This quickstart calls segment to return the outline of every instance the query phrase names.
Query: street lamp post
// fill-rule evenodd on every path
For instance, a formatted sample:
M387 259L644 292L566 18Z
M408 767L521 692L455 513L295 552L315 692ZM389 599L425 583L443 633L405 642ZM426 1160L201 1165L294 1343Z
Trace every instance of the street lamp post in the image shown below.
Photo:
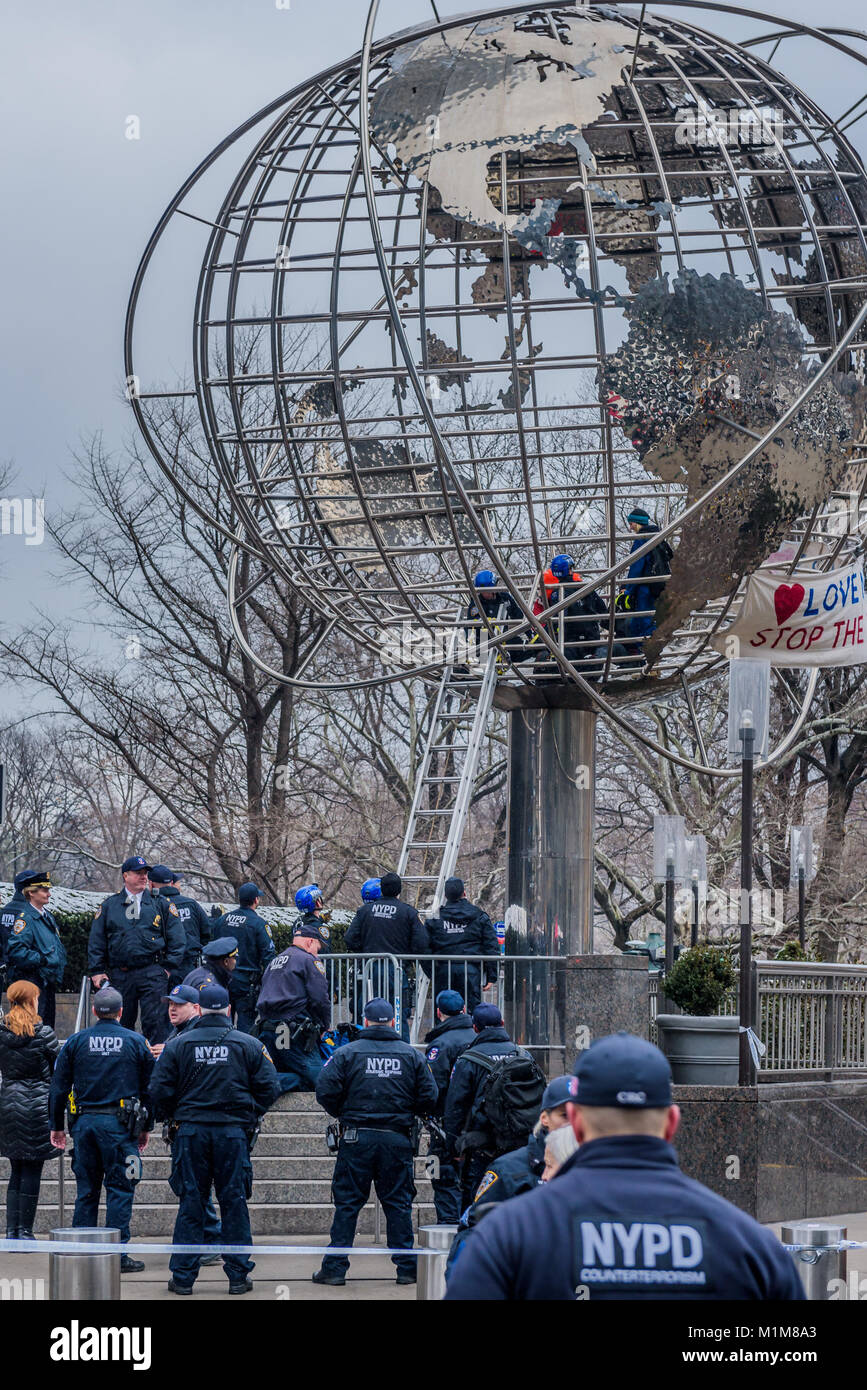
M686 867L686 845L683 816L655 815L653 824L654 836L654 880L664 884L665 896L665 945L664 968L666 977L674 965L675 928L675 886L684 882Z
M806 906L806 884L814 877L813 862L812 827L806 826L793 826L790 830L790 886L798 886L798 910L799 940L801 948L806 950L805 910Z
M706 840L703 835L698 834L686 839L686 855L687 873L691 891L691 907L690 946L697 946L701 912L701 902L706 899L707 883L707 849Z

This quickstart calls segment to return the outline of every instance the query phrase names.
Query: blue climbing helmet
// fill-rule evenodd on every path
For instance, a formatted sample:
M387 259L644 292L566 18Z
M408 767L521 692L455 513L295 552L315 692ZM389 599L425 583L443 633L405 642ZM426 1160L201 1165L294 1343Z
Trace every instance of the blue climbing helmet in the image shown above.
M477 573L474 578L474 588L479 589L494 588L496 585L496 578L492 570L482 570Z
M303 887L295 893L294 901L297 909L301 912L313 912L316 906L316 902L321 898L321 891L318 885L314 883Z
M363 902L375 901L381 899L381 881L379 877L367 879L363 884L361 890L361 897Z
M573 560L571 556L567 554L559 554L552 559L550 567L551 571L556 578L560 580L571 580L573 572Z

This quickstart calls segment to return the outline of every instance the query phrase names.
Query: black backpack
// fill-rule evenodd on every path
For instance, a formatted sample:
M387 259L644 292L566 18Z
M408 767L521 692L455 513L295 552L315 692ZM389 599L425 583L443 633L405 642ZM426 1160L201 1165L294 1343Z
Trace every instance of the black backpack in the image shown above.
M664 540L649 553L645 582L656 594L660 592L671 575L671 562L674 552L668 542Z
M546 1082L544 1074L530 1053L522 1049L496 1061L480 1051L471 1048L462 1054L463 1059L470 1058L487 1072L479 1097L479 1108L486 1130L468 1137L471 1146L481 1147L498 1155L509 1152L525 1143L539 1116Z

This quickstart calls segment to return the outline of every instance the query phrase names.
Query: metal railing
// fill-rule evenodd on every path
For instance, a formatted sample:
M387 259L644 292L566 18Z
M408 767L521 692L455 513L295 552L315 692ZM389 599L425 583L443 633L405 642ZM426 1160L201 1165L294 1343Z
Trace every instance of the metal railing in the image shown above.
M766 1049L758 1068L760 1079L767 1080L804 1076L867 1075L867 965L755 960L757 1016L752 1025ZM661 988L659 975L650 976L650 1037L656 1041L655 1022ZM738 1014L736 987L724 1000L717 1013L732 1016Z

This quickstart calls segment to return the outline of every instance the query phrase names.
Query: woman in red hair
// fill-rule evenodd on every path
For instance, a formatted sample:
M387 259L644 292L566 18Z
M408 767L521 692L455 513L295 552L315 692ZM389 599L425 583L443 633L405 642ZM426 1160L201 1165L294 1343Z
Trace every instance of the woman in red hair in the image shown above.
M0 1153L10 1160L11 1169L6 1198L6 1235L8 1239L34 1239L33 1224L38 1202L42 1170L45 1161L55 1157L59 1151L51 1145L48 1106L50 1080L60 1045L52 1029L43 1023L37 1011L39 986L31 981L19 980L9 985L6 995L11 1006L0 1023Z

